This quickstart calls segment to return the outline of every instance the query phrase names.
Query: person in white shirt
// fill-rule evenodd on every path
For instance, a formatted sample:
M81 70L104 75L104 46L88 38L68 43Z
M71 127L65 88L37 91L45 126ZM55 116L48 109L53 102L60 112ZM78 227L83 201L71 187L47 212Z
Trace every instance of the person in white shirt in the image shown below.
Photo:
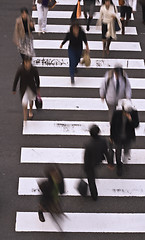
M111 0L105 0L103 5L101 6L100 11L100 17L98 21L97 20L97 25L102 25L102 32L103 50L103 56L104 58L106 52L108 56L109 54L109 49L111 42L112 39L116 39L116 34L114 26L114 20L115 18L118 19L118 23L119 22L117 9L115 5L114 6ZM120 27L121 27L121 23L120 22Z
M124 0L124 5L122 6L120 6L121 19L122 25L122 35L126 34L125 33L125 26L129 25L128 24L128 20L129 21L131 17L131 13L135 11L136 11L137 4L137 0ZM125 20L126 17L126 22Z

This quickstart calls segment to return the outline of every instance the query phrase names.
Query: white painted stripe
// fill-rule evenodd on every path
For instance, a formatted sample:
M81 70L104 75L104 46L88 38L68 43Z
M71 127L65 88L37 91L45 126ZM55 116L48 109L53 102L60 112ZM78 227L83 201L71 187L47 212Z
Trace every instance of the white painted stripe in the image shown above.
M46 32L53 33L65 33L69 31L70 27L70 25L47 25L46 28ZM94 26L90 26L90 30L88 34L101 34L102 32L101 28L99 25L98 27ZM125 34L128 35L137 35L137 32L136 27L125 27ZM35 32L39 32L39 29L38 24L35 24ZM85 32L86 30L86 26L82 26L82 28L83 28ZM120 31L116 33L120 35L121 35L121 31Z
M62 76L40 76L40 86L43 87L59 87L59 88L63 87L67 88L72 86L70 81L70 77ZM104 79L104 77L75 77L75 85L72 87L76 88L100 88L101 84ZM132 89L145 89L145 79L141 78L129 78L129 79L131 86Z
M98 191L98 195L104 197L145 197L145 180L129 179L97 179L95 180ZM38 195L42 194L38 186L38 182L40 182L46 178L34 178L20 177L19 180L18 194L21 195ZM75 178L65 178L64 180L65 182L66 192L63 196L81 196L78 192L77 187L79 183L80 180ZM83 179L86 181L87 183L87 179Z
M47 18L50 19L54 19L52 18L57 19L70 19L72 14L72 11L48 11ZM32 18L38 18L38 11L32 11ZM93 18L94 19L99 19L100 15L100 12L95 12ZM84 19L84 15L82 12L80 19ZM134 20L134 16L132 12L131 19L129 20ZM120 13L118 13L118 17L120 17Z
M103 122L79 121L27 121L27 124L24 124L23 129L23 134L26 135L64 135L71 136L69 135L80 136L89 136L89 130L92 125L92 124L96 124L100 127L101 131L101 135L109 136L110 134L110 126L109 122ZM141 122L139 127L136 130L136 136L145 136L145 123L143 122Z
M106 233L145 233L145 214L141 213L65 213L68 218L64 218L61 222L61 226L64 232L90 232L95 233L99 232ZM17 212L16 217L16 222L15 231L18 232L59 232L58 227L52 220L51 216L47 213L44 214L46 221L42 223L39 221L37 212Z
M105 101L104 102L99 98L80 98L54 97L42 97L43 103L43 109L58 110L78 110L76 111L83 110L89 110L87 111L96 110L109 110ZM137 109L139 111L145 111L145 99L132 99L132 103L136 110ZM35 105L34 108L35 109L36 109Z
M29 148L23 148L25 147L21 148L21 158L20 162L23 163L50 163L69 164L83 164L84 160L84 149L76 148L35 148L37 147ZM132 149L131 152L131 160L128 160L126 164L145 164L145 149ZM106 164L106 161L103 161L103 164Z
M123 66L122 67L125 69L145 69L144 60L145 59L111 59L95 58L91 58L91 66L87 68L97 68L101 69L106 68L114 68L114 66L118 64ZM69 60L68 58L54 57L34 57L33 60L33 65L39 67L59 67L64 68L69 67ZM86 68L83 64L82 66L79 62L78 67L81 68Z
M111 47L110 45L110 50L117 51L141 51L141 47L139 42L112 42ZM61 45L62 41L63 40L33 40L34 48L37 49L54 49L60 51L62 50L58 47ZM102 41L88 41L90 51L91 50L102 50L103 46L102 45ZM63 49L68 49L68 47L69 43L67 42L63 47ZM85 48L85 45L84 46Z

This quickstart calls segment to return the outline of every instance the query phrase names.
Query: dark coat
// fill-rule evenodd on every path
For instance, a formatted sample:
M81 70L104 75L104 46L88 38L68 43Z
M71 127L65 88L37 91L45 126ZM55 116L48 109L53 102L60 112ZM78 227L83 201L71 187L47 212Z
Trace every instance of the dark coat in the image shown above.
M116 143L120 142L121 139L122 123L123 110L116 110L113 115L111 123L111 139ZM132 121L130 121L127 119L125 128L126 136L126 140L131 141L131 140L135 140L135 127L136 129L139 125L139 123L138 112L136 110L132 110L132 112L130 114L132 118Z
M19 79L20 81L20 94L22 99L23 97L23 96L28 86L36 96L37 93L37 89L38 89L40 84L39 75L37 70L38 69L32 66L31 65L31 69L28 71L25 69L23 65L21 65L18 69L16 73L13 85L13 91L16 91L16 89Z
M101 162L105 159L106 156L108 163L110 162L108 151L107 143L106 140L99 136L95 138L90 137L92 138L88 142L85 147L84 164L85 171L88 172L89 170L93 170L95 166Z

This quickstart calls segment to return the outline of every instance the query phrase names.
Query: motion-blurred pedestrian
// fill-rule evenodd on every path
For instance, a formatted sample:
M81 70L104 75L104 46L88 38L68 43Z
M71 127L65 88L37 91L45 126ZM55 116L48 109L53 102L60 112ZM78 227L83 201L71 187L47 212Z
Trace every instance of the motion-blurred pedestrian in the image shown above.
M45 177L48 179L38 182L39 187L42 193L41 197L40 195L39 209L38 213L39 217L39 219L41 222L45 222L45 218L44 217L43 212L49 212L51 215L54 221L56 222L60 229L61 229L59 222L59 220L61 220L64 215L63 211L61 207L59 196L59 194L63 194L65 191L65 187L64 182L63 175L58 165L53 165L55 166L52 166L48 169L45 170Z
M84 14L85 18L87 21L87 26L86 30L89 31L90 29L90 25L93 18L93 16L95 9L96 0L83 0L84 6ZM88 15L89 13L89 17Z
M71 79L71 83L74 84L74 75L77 70L76 68L80 60L82 54L83 46L83 42L84 42L86 46L86 49L89 53L89 48L86 35L85 33L79 25L78 21L74 22L70 28L70 30L66 35L65 39L64 40L60 46L60 48L62 48L64 44L68 41L69 41L68 53L69 57L69 67Z
M46 30L47 21L48 7L48 0L37 0L37 4L38 18L38 32L41 33L45 34Z
M103 56L104 58L106 52L108 56L109 54L109 50L112 39L116 39L117 37L116 38L115 24L114 22L116 19L121 29L121 23L119 19L118 18L118 14L117 7L114 5L113 5L112 1L108 0L105 0L103 5L101 6L100 11L100 17L98 21L97 20L97 25L101 25L102 27L102 33L103 51Z
M100 96L103 101L105 98L109 111L109 121L111 121L113 113L116 108L116 107L118 104L118 100L124 98L131 99L131 93L132 95L131 87L127 74L122 68L121 66L114 66L116 67L112 70L107 71L106 75L105 73L105 78L103 82L102 83L100 90Z
M128 99L124 99L122 102L122 110L116 110L113 115L111 123L111 131L110 136L112 143L116 144L115 145L117 169L117 175L120 176L122 175L122 164L123 164L121 160L122 150L123 147L124 149L124 161L130 158L130 151L133 141L135 141L135 128L137 128L139 124L138 113L137 111L133 109L131 101Z
M100 129L99 128L97 125L93 125L90 129L90 133L91 137L85 147L84 164L84 168L87 175L88 181L92 199L95 200L97 200L98 194L95 182L95 167L96 167L106 158L109 164L112 166L113 162L112 164L109 154L106 140L99 136Z
M34 25L34 23L28 14L28 12L27 8L22 8L21 11L21 16L16 19L16 21L14 33L14 42L16 45L21 55L22 59L24 59L24 56L31 56L31 57L35 56L35 54L33 46L33 40L32 31L34 31L35 30Z
M142 13L143 23L145 26L145 0L139 0L139 4L140 2L142 9Z
M20 80L20 94L22 101L23 110L24 120L26 123L27 119L27 106L29 102L30 107L29 114L29 119L31 119L33 118L33 114L32 110L33 106L33 102L36 98L37 92L38 94L40 90L39 87L40 83L39 76L36 66L35 68L31 63L31 58L25 55L23 64L19 67L16 73L13 85L13 91L14 95L16 92L16 88L19 80Z
M122 5L120 7L121 18L122 28L122 33L124 36L125 32L125 26L129 25L128 24L129 19L130 20L132 12L136 11L137 4L137 0L122 0L121 3L122 1ZM126 21L125 19L126 17Z

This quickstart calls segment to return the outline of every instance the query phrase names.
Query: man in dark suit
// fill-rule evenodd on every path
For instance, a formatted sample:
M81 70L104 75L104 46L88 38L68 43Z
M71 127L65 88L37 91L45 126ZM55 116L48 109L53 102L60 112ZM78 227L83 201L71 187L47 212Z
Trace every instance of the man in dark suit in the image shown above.
M128 155L133 141L135 141L135 127L136 129L139 125L138 113L137 111L133 109L131 101L128 99L123 99L122 102L122 110L116 110L113 115L111 123L111 132L110 136L112 143L116 144L115 145L117 169L117 175L120 176L122 175L122 162L121 160L122 148L124 148L124 155L126 156Z
M95 167L100 163L106 158L111 168L111 162L109 156L107 144L106 140L102 138L102 137L98 135L100 131L99 127L97 125L93 125L90 129L90 133L91 137L85 147L84 164L84 168L87 175L89 186L92 198L94 199L92 200L97 200L98 194L95 182Z

